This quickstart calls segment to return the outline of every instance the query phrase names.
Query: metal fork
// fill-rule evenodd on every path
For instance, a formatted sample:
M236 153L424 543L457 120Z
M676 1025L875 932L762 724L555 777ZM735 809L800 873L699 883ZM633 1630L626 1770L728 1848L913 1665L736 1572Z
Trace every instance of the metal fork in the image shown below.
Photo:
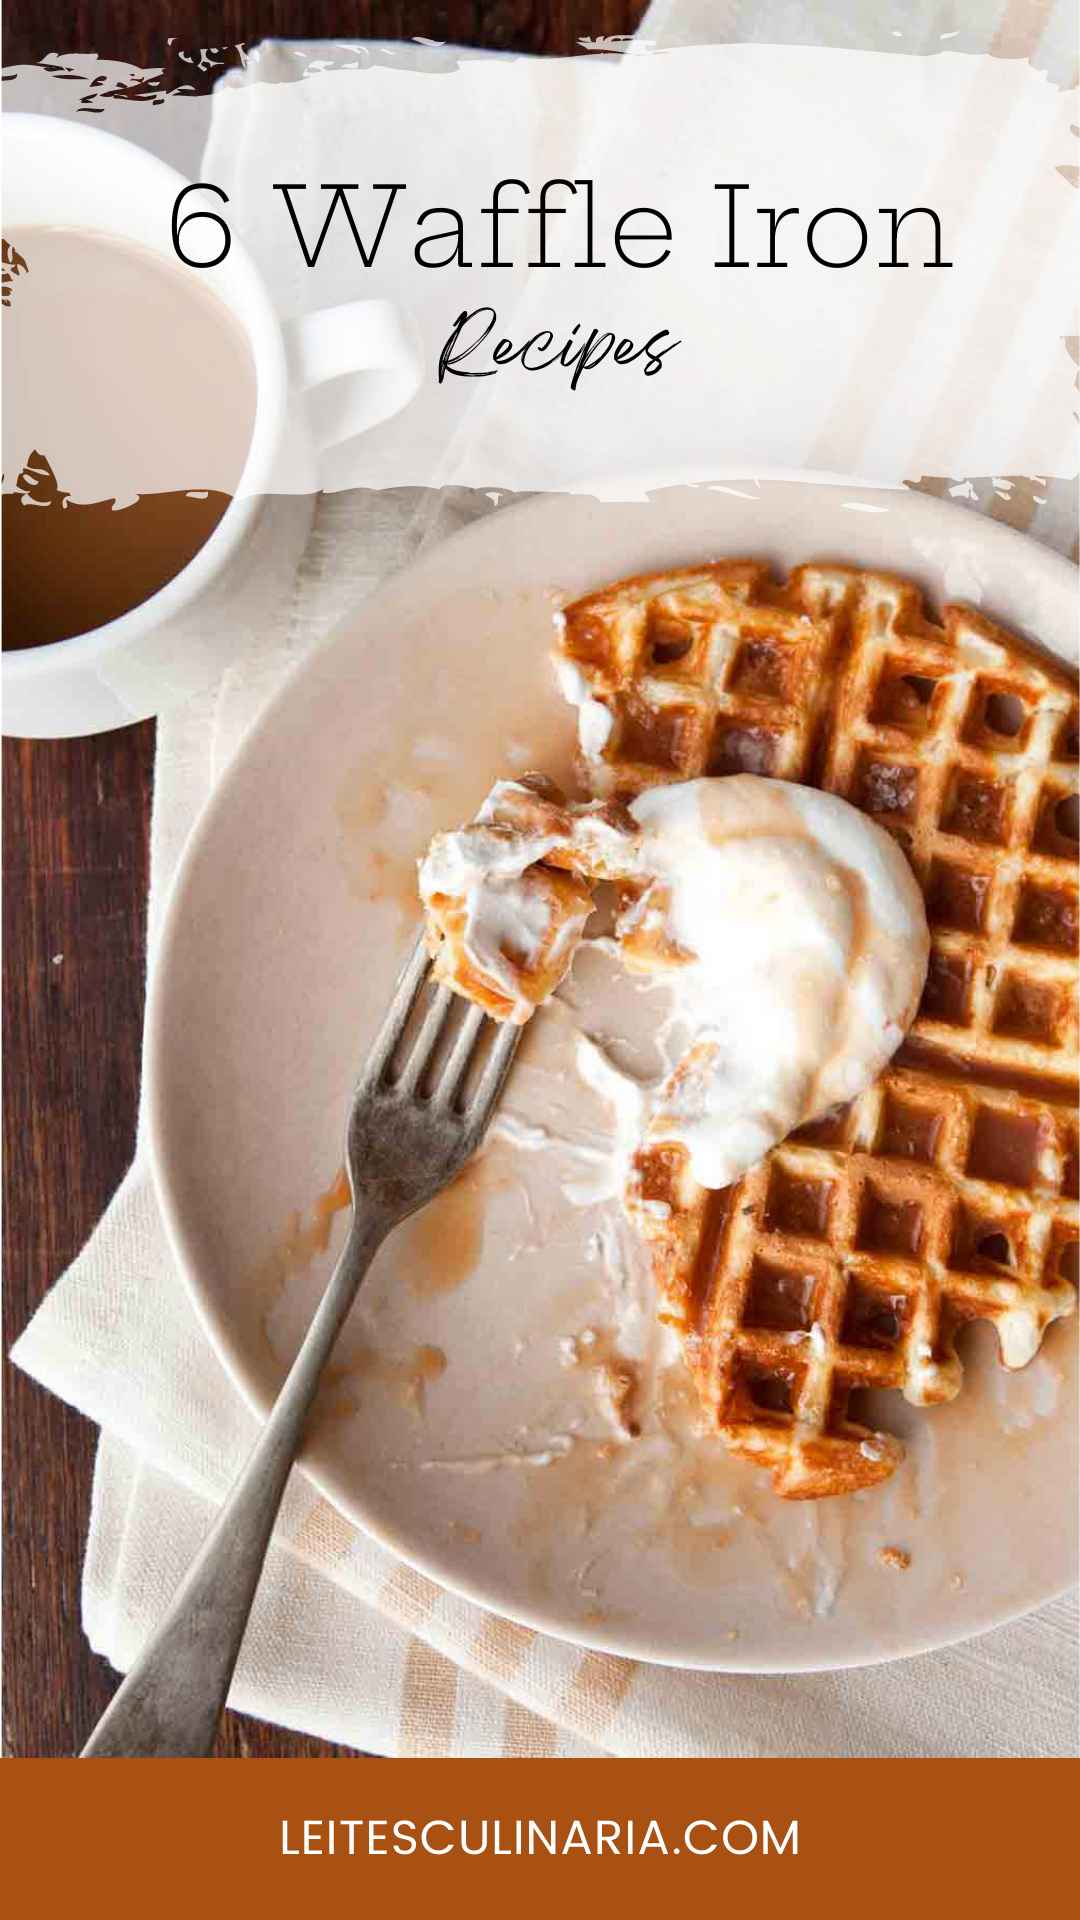
M473 1087L466 1087L482 1029L491 1024L480 1008L470 1005L437 1073L433 1065L455 996L445 987L437 988L412 1044L400 1045L429 978L430 964L421 940L403 970L393 1000L354 1091L346 1130L346 1163L353 1203L351 1231L310 1326L253 1452L163 1619L111 1702L81 1757L202 1756L210 1751L233 1673L282 1496L327 1361L371 1261L388 1232L440 1192L459 1172L481 1142L512 1062L521 1028L499 1026ZM400 1049L405 1059L392 1073Z

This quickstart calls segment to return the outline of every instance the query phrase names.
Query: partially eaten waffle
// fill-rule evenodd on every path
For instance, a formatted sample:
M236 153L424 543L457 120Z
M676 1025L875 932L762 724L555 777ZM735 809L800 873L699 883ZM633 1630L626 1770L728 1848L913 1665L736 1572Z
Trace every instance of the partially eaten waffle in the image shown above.
M865 1487L893 1472L900 1449L859 1421L852 1395L869 1386L899 1387L917 1405L952 1398L961 1383L954 1337L967 1319L992 1319L1006 1366L1031 1359L1047 1322L1075 1307L1077 1242L1077 699L1069 677L968 607L946 607L941 627L926 619L918 589L901 579L833 566L802 566L780 585L756 562L734 562L618 583L567 608L558 648L611 719L601 750L582 764L591 791L627 799L655 782L750 770L835 790L891 831L907 852L924 893L933 942L926 990L902 1060L847 1110L787 1141L733 1188L713 1194L693 1183L679 1149L644 1148L635 1161L630 1206L651 1247L666 1314L679 1329L708 1415L733 1450L768 1467L781 1496L812 1497Z
M697 1184L682 1146L650 1139L634 1156L627 1206L651 1249L665 1317L678 1330L709 1421L733 1452L768 1468L782 1498L811 1498L857 1490L888 1477L903 1454L899 1442L867 1425L857 1397L867 1388L896 1387L917 1406L951 1399L962 1384L955 1336L973 1318L994 1323L1003 1365L1023 1366L1037 1350L1047 1324L1075 1307L1077 1282L1077 698L1067 673L965 606L946 607L940 627L926 617L917 588L896 577L829 565L803 566L778 585L757 562L734 561L619 582L566 608L557 648L564 688L582 709L582 775L595 802L624 803L651 785L739 771L789 779L837 792L889 831L906 851L924 895L931 932L931 961L919 1013L895 1063L850 1106L789 1137L735 1185L716 1193ZM593 869L550 844L535 855L545 873L572 864L586 896ZM576 942L565 914L553 939L564 972ZM550 965L523 983L529 1012L553 975ZM460 942L448 971L471 992Z

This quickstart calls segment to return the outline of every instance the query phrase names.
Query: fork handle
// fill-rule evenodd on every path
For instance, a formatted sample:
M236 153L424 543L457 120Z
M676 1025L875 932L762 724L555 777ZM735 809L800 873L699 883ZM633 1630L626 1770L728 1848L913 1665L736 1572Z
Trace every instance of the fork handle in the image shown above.
M305 1425L325 1366L361 1282L392 1222L372 1212L356 1210L346 1243L305 1338L252 1453L163 1618L99 1722L80 1757L201 1757L210 1752L229 1688L286 1482L302 1441Z

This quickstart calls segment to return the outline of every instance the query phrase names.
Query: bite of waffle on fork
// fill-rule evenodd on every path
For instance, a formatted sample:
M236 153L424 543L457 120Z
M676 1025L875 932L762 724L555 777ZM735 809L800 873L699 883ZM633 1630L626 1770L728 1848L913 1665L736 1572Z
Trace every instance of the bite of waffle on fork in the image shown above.
M468 940L468 897L457 891L425 891L425 939L432 957L434 978L480 1005L495 1018L523 1022L557 987L569 969L592 907L595 884L622 871L607 855L635 837L635 824L620 802L601 801L572 806L558 787L543 774L530 773L498 784L474 821L453 837L467 854L471 843L482 858L489 848L506 851L518 911L507 916L507 936L499 945L496 970L482 962ZM519 930L525 920L534 932L531 944L524 945ZM446 836L436 836L435 850Z
M617 583L566 608L558 648L611 718L602 749L579 762L590 792L628 800L653 783L744 771L797 780L838 792L891 832L905 849L924 893L932 939L927 983L906 1054L848 1109L788 1139L733 1188L713 1194L693 1182L683 1148L658 1143L637 1151L627 1198L641 1234L650 1244L665 1315L680 1332L708 1419L733 1451L769 1469L778 1494L792 1499L853 1491L889 1477L903 1448L858 1417L861 1391L890 1386L919 1406L951 1399L962 1383L955 1334L973 1318L993 1322L1005 1365L1030 1360L1048 1322L1076 1305L1077 1203L1077 694L1067 674L968 607L946 606L941 626L928 619L917 587L897 577L830 565L803 565L780 583L758 562L732 561Z

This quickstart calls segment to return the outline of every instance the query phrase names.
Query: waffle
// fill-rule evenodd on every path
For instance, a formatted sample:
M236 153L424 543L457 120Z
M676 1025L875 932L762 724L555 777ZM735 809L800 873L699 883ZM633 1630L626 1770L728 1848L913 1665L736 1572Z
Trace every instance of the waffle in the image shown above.
M926 899L932 948L925 992L901 1060L847 1110L787 1140L729 1191L711 1194L692 1181L683 1149L658 1143L637 1152L627 1202L652 1253L666 1318L680 1331L708 1418L734 1452L769 1469L779 1495L798 1499L854 1491L891 1475L903 1448L859 1417L858 1393L891 1387L919 1406L952 1398L962 1382L955 1336L973 1318L993 1321L1004 1365L1020 1366L1034 1354L1047 1324L1076 1305L1077 699L1069 677L967 607L946 607L940 627L927 619L917 589L898 578L834 566L804 565L778 585L757 562L729 562L617 583L566 608L558 650L612 719L603 746L582 763L592 793L624 799L655 783L740 770L799 780L838 792L892 833L908 854Z
M963 1377L955 1343L960 1328L978 1318L994 1324L1004 1364L1019 1367L1034 1356L1046 1325L1075 1306L1078 1144L1072 1107L893 1067L848 1108L790 1137L732 1189L710 1194L689 1179L682 1150L658 1147L638 1151L629 1196L631 1215L652 1250L664 1319L680 1333L707 1417L733 1452L771 1470L775 1491L785 1498L811 1498L857 1490L888 1477L902 1456L899 1443L860 1420L856 1395L867 1389L898 1389L913 1405L930 1406L955 1397Z
M560 655L580 670L594 699L607 708L614 724L604 747L584 765L591 793L631 798L650 785L738 771L805 781L827 708L842 614L852 591L841 569L801 568L784 587L775 586L760 563L735 561L627 580L575 602L561 617Z
M1071 679L967 607L947 607L940 628L925 618L917 588L895 577L826 566L802 566L780 587L754 562L733 563L630 580L579 601L566 610L559 651L581 670L592 694L612 715L613 727L602 753L583 764L591 792L628 799L649 785L717 773L748 772L802 781L838 792L892 833L908 853L924 893L933 941L928 980L912 1037L970 1067L1075 1083L1077 1072L1077 700Z

